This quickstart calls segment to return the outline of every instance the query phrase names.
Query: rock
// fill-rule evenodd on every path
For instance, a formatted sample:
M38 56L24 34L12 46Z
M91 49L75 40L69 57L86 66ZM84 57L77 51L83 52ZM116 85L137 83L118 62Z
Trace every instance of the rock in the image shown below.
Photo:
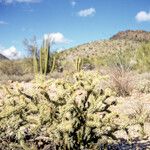
M63 66L62 68L61 66L57 68L57 71L61 73L63 72Z
M115 136L119 139L123 139L128 140L129 138L127 134L124 130L120 130L115 132Z
M9 60L7 57L1 54L0 55L0 60Z
M128 128L128 130L129 134L132 139L137 138L143 136L141 135L142 131L142 130L141 126L137 124L138 125L133 125Z
M146 135L150 137L150 123L145 123L144 126L144 131Z
M89 70L93 70L94 68L95 67L91 64L87 63L88 64L83 64L85 65L81 68L86 71Z
M12 80L8 80L9 85L10 84L14 82Z

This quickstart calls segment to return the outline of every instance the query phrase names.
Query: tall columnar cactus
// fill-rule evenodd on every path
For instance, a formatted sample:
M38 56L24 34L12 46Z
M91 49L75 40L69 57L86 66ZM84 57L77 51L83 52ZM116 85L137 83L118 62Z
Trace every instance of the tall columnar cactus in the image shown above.
M75 61L76 69L79 73L80 72L82 68L83 63L83 59L81 58L77 58Z
M35 77L38 73L38 59L34 53L33 58L33 65Z
M42 47L40 50L40 57L39 55L40 59L39 57L40 61L40 73L46 75L46 74L48 71L49 64L50 60L50 56L49 52L50 54L49 49L48 47Z
M36 54L34 54L34 59L33 57L34 64L33 62L34 66L34 71L36 75L40 75L39 74L46 76L46 75L48 72L52 72L54 70L55 66L55 57L52 58L50 55L50 42L47 40L43 40L43 45L40 49L39 56L39 58L36 57Z

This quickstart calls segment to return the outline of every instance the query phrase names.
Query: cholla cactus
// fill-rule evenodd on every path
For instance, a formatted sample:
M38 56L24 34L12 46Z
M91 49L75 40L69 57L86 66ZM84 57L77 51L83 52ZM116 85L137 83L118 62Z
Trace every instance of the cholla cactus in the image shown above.
M104 139L114 138L113 133L117 129L117 125L113 122L113 117L112 113L108 113L109 107L114 104L112 103L108 104L106 101L108 97L112 94L107 88L103 91L97 89L95 84L98 80L102 80L102 78L95 75L97 81L94 81L93 78L94 75L90 76L90 74L86 75L82 72L81 73L75 74L75 81L74 85L70 87L70 91L66 95L66 102L64 106L59 107L59 114L57 120L53 122L53 125L48 129L49 135L55 143L60 149L77 149L94 148L98 148L99 144L98 146L96 143L100 144Z
M35 149L43 149L44 147L52 142L55 148L63 150L70 149L81 149L81 150L86 148L97 149L99 145L103 143L103 141L107 139L107 141L114 138L113 132L117 130L118 126L112 121L114 116L108 108L115 103L111 102L107 103L107 98L113 93L108 89L98 89L100 83L107 78L100 76L94 72L81 72L74 75L74 82L67 82L63 80L56 80L52 79L41 84L37 84L33 85L30 89L25 89L19 84L15 85L13 89L5 88L7 95L0 106L0 138L4 141L9 138L8 142L9 148L21 147L25 150L32 146L34 150Z

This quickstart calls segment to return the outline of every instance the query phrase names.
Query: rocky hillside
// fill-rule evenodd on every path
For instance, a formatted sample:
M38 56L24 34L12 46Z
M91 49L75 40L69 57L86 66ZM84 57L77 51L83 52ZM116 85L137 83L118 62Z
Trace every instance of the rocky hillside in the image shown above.
M1 54L0 55L0 60L8 59L8 58Z
M77 57L95 57L100 57L100 58L109 56L117 52L118 52L118 50L124 51L128 50L132 52L133 50L133 52L140 46L142 42L147 41L145 42L150 41L150 32L139 30L135 31L129 30L121 32L120 32L115 35L108 40L95 41L91 42L81 45L78 46L65 51L61 52L61 58L64 60L69 61L74 59Z
M98 57L103 58L111 55L116 53L117 52L121 50L122 51L128 50L133 51L139 47L140 46L140 42L129 40L105 40L101 41L96 41L88 43L81 45L78 46L65 51L61 52L61 57L63 60L70 61L77 58L78 57L90 57L90 58L94 57Z
M118 33L109 39L117 40L121 39L125 40L129 40L140 41L140 42L145 41L150 41L150 32L145 31L141 30L135 30L137 31L130 30L126 30L128 31L123 31Z

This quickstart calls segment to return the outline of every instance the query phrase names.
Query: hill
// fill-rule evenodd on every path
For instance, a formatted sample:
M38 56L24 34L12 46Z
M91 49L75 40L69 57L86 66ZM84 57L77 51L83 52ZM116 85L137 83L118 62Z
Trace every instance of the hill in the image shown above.
M126 30L128 31L123 31L119 32L115 35L110 38L110 39L115 40L121 40L119 39L128 40L132 40L141 42L146 41L146 42L150 41L150 32L141 30L134 30L136 31L130 30Z
M77 57L81 57L86 58L84 57L91 58L95 57L99 58L102 58L107 57L111 55L115 54L119 51L124 51L128 50L132 52L133 52L139 47L141 43L136 41L130 40L103 40L101 41L96 41L88 43L81 45L78 46L64 51L60 53L61 59L66 61L70 61L77 58Z
M77 58L78 57L88 57L90 58L95 57L99 58L98 57L102 58L110 56L116 53L121 50L122 51L129 51L134 53L135 50L140 46L142 42L146 42L150 41L150 32L139 30L134 31L132 30L128 30L120 32L119 32L108 40L103 40L95 41L87 43L71 48L60 53L61 59L63 60L70 61Z
M0 60L6 60L4 59L8 60L8 58L1 54L0 55Z

